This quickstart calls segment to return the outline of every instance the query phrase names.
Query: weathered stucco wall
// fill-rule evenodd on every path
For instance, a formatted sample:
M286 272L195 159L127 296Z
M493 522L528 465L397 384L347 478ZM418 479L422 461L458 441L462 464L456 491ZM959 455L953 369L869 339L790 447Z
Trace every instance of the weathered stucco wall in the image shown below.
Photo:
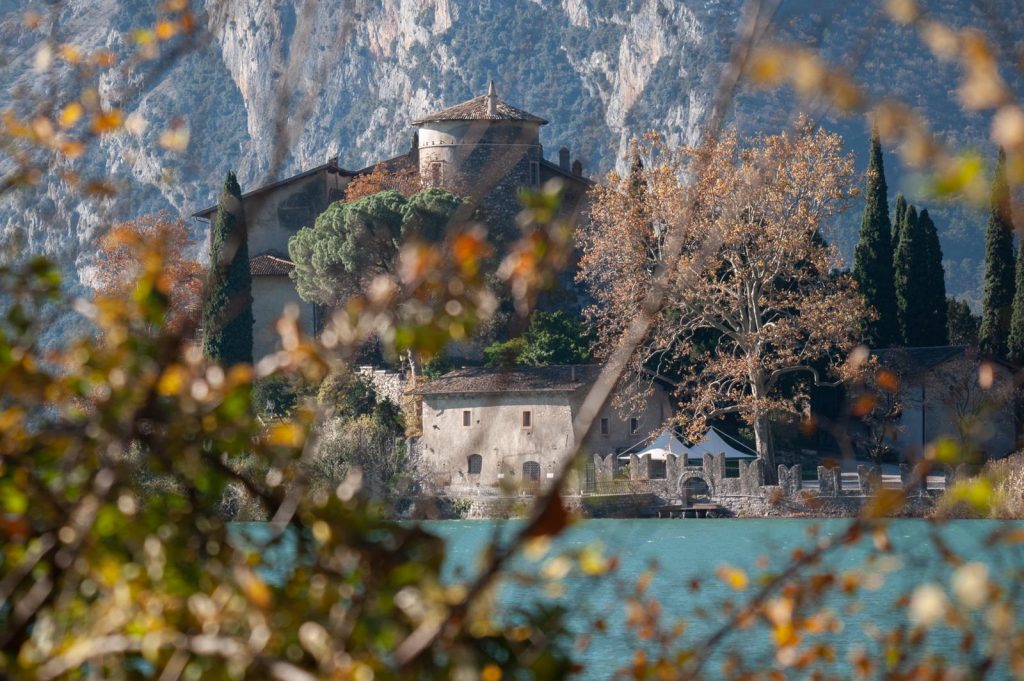
M312 305L302 300L297 293L293 282L286 276L253 276L252 283L254 326L253 331L253 353L254 361L280 349L279 337L275 328L276 322L288 304L294 304L298 307L300 328L307 334L312 334L314 330L314 313Z
M532 461L540 465L540 487L556 476L563 461L576 450L572 423L587 393L584 387L575 393L518 392L484 395L425 395L423 401L423 434L420 447L434 485L469 492L475 489L524 483L524 464ZM598 415L583 448L588 454L594 452L612 456L645 440L659 431L672 412L667 394L658 388L640 413L624 414L612 406L606 406ZM469 473L470 455L481 456L480 474ZM523 427L523 412L530 412L530 427ZM470 426L463 425L465 411L470 412Z
M324 170L297 180L288 182L250 197L243 202L248 232L250 257L269 251L275 251L287 257L288 251L288 239L304 226L312 226L316 218L331 202L339 199L348 177Z
M513 483L522 482L524 462L536 462L540 467L541 483L557 472L558 465L572 449L572 416L568 396L563 393L514 393L492 395L424 395L422 453L425 463L431 468L435 484L476 487L494 486L503 481ZM480 475L470 475L468 457L474 454L482 456ZM530 427L523 427L523 412L530 412ZM470 426L463 425L464 414L470 412Z

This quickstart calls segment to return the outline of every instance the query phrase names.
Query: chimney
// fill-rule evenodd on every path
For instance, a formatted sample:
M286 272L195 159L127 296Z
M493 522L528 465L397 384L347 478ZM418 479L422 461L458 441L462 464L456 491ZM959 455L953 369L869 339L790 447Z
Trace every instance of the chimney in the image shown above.
M580 160L576 159L572 165L572 174L576 176L582 176L582 164Z
M497 116L497 100L496 91L493 80L490 80L487 96L487 112L488 116Z
M559 149L559 165L561 169L567 173L570 172L570 150L564 146Z

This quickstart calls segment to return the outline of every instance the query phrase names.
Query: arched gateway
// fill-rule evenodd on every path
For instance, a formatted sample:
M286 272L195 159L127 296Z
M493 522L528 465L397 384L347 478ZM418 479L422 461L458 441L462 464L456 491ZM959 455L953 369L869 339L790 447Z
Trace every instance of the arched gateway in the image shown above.
M687 470L682 473L678 479L677 484L677 492L684 505L691 503L696 499L700 499L709 500L715 496L715 490L712 481L705 477L702 471Z

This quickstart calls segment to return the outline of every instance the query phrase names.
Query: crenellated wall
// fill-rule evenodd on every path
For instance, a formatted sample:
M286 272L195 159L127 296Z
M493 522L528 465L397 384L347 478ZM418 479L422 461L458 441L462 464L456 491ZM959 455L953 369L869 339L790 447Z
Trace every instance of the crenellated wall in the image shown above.
M752 517L798 515L843 516L856 515L866 503L877 497L883 488L881 470L876 466L858 465L856 489L844 489L839 468L818 466L816 483L805 486L800 465L778 467L778 485L766 485L763 464L759 459L739 461L738 475L727 475L725 454L704 455L700 465L692 465L686 456L667 455L664 465L665 477L652 479L651 471L656 469L649 455L630 457L628 478L615 476L614 457L593 456L597 493L626 493L630 489L658 494L664 503L688 505L697 501L707 501L716 504L731 515ZM902 465L900 469L900 488L904 496L904 505L895 513L905 515L921 515L934 504L926 489L924 470ZM965 475L967 470L956 469L951 476ZM700 483L706 486L706 495Z

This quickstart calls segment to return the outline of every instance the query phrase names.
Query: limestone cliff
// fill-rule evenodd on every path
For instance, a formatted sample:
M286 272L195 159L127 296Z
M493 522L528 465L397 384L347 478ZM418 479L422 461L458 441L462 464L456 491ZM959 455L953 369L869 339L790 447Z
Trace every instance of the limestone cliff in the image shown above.
M481 94L489 77L497 80L502 98L551 120L542 135L549 159L565 144L593 176L621 164L631 138L655 128L679 142L696 142L708 111L715 79L737 22L740 0L323 0L207 0L199 9L204 29L194 48L157 74L141 94L131 94L140 75L105 80L102 94L150 123L143 135L118 135L73 168L116 180L124 189L115 199L83 202L69 193L58 176L44 178L40 186L7 198L0 215L0 229L6 240L19 231L31 251L57 254L73 270L86 273L97 230L117 220L163 208L185 215L213 202L225 170L235 168L245 190L338 156L342 166L355 167L407 150L413 134L408 122L426 112ZM782 33L825 46L837 56L856 47L871 3L789 1L780 13ZM58 39L77 41L87 48L119 45L129 29L152 20L152 3L145 0L66 0ZM915 104L934 86L946 94L952 74L903 46L916 39L905 30L887 26L875 29L879 47L858 74L892 87L894 81L877 76L895 68L902 89ZM0 33L11 54L0 70L6 88L37 88L29 64L32 44L20 29L21 1L0 0ZM785 96L743 95L733 117L748 129L766 129L789 113ZM926 101L961 141L976 142L985 136L984 122L964 121L949 99ZM156 136L175 115L186 118L191 130L190 150L177 157L155 145ZM955 266L969 273L949 286L953 292L969 291L981 250L980 240ZM940 9L963 23L975 20L965 0L937 0ZM863 122L843 123L853 151L863 145ZM963 243L974 245L976 233L961 227Z

